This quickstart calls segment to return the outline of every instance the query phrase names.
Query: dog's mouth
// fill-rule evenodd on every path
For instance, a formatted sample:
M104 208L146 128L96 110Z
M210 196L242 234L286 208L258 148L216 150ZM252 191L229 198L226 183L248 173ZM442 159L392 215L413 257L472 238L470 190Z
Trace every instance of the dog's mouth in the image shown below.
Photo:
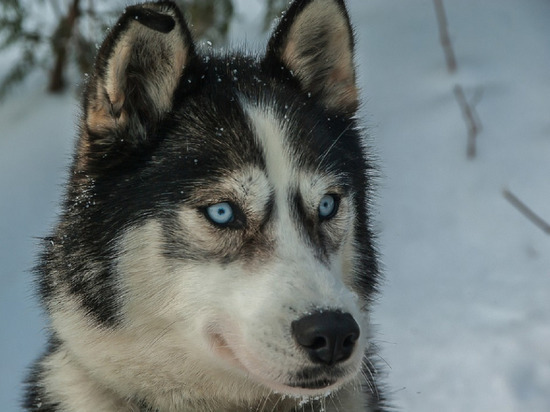
M338 367L336 368L315 367L311 368L305 368L293 375L286 385L293 388L309 389L311 390L328 389L336 385L342 381L347 375L343 369Z
M295 388L308 389L312 390L327 389L337 383L337 380L332 378L324 378L311 381L300 381L286 383L288 387Z
M299 371L289 374L280 374L278 379L270 379L257 371L253 371L240 360L238 356L222 333L218 331L210 331L209 336L213 352L230 366L242 371L247 377L257 376L258 382L269 387L276 392L283 393L293 396L323 395L340 386L345 381L349 381L349 374L342 368L328 368L318 367L304 368ZM281 379L283 375L287 375L286 379Z

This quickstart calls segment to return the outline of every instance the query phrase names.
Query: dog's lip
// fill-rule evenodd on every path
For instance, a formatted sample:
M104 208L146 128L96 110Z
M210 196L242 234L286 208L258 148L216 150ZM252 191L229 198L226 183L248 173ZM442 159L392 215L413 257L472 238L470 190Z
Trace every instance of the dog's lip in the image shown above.
M313 390L326 389L338 384L346 375L345 370L339 367L334 368L310 367L311 368L306 368L294 374L287 383L287 386L295 388L308 389Z
M336 384L338 379L328 378L321 379L312 381L300 381L288 382L286 385L293 388L309 389L312 390L326 389Z

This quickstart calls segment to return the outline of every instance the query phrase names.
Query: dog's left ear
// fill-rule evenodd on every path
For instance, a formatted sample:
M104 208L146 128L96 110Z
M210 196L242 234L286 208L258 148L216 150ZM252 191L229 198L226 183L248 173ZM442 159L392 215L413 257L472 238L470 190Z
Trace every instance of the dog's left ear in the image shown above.
M284 15L269 42L264 64L272 66L282 63L298 80L303 91L320 100L327 110L352 115L358 108L358 90L356 85L355 70L353 59L354 51L354 38L348 14L343 0L296 0Z

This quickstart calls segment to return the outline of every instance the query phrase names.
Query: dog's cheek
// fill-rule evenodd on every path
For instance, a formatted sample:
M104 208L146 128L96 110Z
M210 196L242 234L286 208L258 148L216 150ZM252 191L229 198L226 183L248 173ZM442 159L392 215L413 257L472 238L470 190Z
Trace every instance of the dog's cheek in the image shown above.
M266 379L276 379L299 367L294 356L296 347L291 336L290 324L295 316L294 310L286 304L286 298L290 293L286 285L277 282L274 273L242 273L242 268L235 268L235 275L226 280L223 287L218 286L219 298L215 304L218 310L216 318L217 326L235 356L248 372Z
M121 280L121 287L124 298L123 311L127 324L144 324L149 323L158 325L166 323L166 327L179 319L185 319L188 314L196 311L209 303L200 292L199 287L200 282L204 282L203 273L198 270L194 270L195 266L166 256L164 230L160 221L152 219L134 228L128 228L118 243L118 256L115 267ZM195 301L204 302L201 306L197 306Z

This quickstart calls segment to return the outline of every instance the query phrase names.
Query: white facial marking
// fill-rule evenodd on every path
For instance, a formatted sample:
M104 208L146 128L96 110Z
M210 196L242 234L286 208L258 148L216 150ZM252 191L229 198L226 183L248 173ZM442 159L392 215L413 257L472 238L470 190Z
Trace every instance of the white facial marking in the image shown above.
M302 170L290 151L291 144L287 140L288 129L282 120L278 119L273 109L242 102L249 119L252 129L264 155L267 180L274 189L276 210L271 234L274 238L275 249L270 260L256 271L252 279L242 278L245 283L238 285L241 292L250 289L250 297L246 293L236 294L226 324L238 325L238 333L227 329L221 333L226 335L225 340L235 356L248 371L262 381L271 381L271 387L284 385L285 376L306 366L308 362L299 351L294 358L285 356L285 363L281 364L281 354L295 353L297 348L290 334L290 323L311 311L332 309L350 313L360 324L362 329L366 328L366 322L359 310L360 303L357 296L343 280L349 281L350 277L343 274L342 270L349 267L342 263L341 252L336 256L332 256L328 265L319 260L312 245L307 243L301 225L296 224L290 204L291 190L299 190L308 212L317 217L321 201L337 184L334 176ZM340 226L345 226L349 222L351 203L349 199L342 202L342 214ZM362 337L358 349L350 363L359 362L366 343ZM322 206L330 211L328 203ZM349 238L340 235L342 241Z
M294 181L296 168L292 161L288 151L289 145L285 144L285 140L286 129L273 112L273 109L265 108L242 102L245 111L249 117L254 133L255 137L263 151L266 167L266 173L269 180L278 195L277 198L282 201L277 203L279 207L286 207L286 199L283 195L288 189L289 182Z

